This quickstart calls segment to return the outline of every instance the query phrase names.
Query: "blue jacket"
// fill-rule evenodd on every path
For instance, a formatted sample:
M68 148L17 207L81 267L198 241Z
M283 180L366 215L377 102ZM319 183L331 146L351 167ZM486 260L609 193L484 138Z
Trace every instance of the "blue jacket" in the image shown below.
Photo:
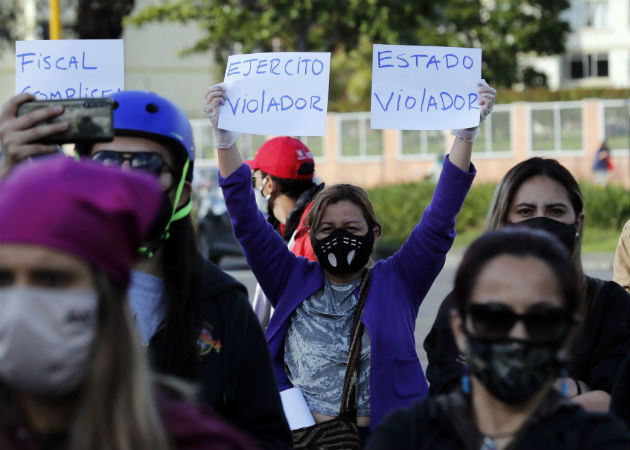
M431 203L426 209L420 222L400 250L386 260L377 262L373 268L362 321L368 332L371 344L370 393L371 428L375 427L391 409L410 404L427 396L428 385L416 352L414 332L419 306L443 266L446 254L451 247L455 236L455 218L460 209L476 172L471 164L471 172L465 172L454 166L447 157ZM291 387L284 368L284 339L292 314L302 302L324 286L324 275L318 263L296 256L289 251L281 237L258 211L251 185L251 171L245 164L227 178L219 178L236 237L242 247L249 266L275 310L265 334L268 342L280 391Z

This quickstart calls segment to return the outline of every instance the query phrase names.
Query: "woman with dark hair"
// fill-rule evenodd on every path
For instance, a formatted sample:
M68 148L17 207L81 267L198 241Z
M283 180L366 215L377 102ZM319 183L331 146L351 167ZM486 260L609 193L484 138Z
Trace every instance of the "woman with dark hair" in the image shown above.
M486 233L468 248L457 271L452 295L455 307L450 316L450 322L458 349L464 356L468 371L462 379L460 387L447 394L428 398L410 408L394 412L373 432L367 445L368 449L402 448L411 449L506 449L628 449L630 435L621 422L609 415L587 412L554 390L552 385L563 362L564 350L578 320L577 314L582 295L579 279L566 249L546 232L517 228ZM569 389L565 380L563 390Z
M198 383L200 399L249 433L261 448L290 448L291 438L282 409L264 335L250 307L246 290L241 284L199 254L190 215L191 205L190 195L194 156L193 130L186 115L174 102L156 94L143 91L122 91L111 95L115 105L113 113L114 141L78 146L77 153L106 165L112 165L149 172L158 179L163 190L163 203L156 225L141 248L140 258L133 268L128 297L143 344L147 346L153 365L158 371ZM12 166L29 157L55 150L49 146L34 143L39 137L59 131L60 124L34 126L40 122L62 112L50 106L16 118L18 104L35 99L26 93L9 100L0 118L0 142L4 150L0 163L0 173L7 173Z
M374 244L381 234L381 228L366 192L358 186L343 184L328 187L316 195L308 219L310 237L318 262L294 256L257 209L248 166L242 163L233 133L218 128L218 110L225 100L225 90L220 85L207 89L205 106L214 127L222 187L235 234L259 283L275 309L266 331L280 390L299 388L316 423L331 421L339 415L346 372L356 367L358 390L356 418L352 418L365 436L389 410L424 397L428 388L416 351L413 331L420 304L441 268L455 235L455 219L474 176L474 169L471 163L472 142L479 128L452 131L457 137L447 158L432 201L403 247L387 261L379 261L369 270ZM481 119L490 114L497 93L483 81L479 86L479 102ZM356 366L349 361L351 335L360 336L360 354ZM362 316L359 304L362 292L367 293Z
M213 413L204 414L181 396L181 391L171 379L151 376L130 314L125 293L138 247L149 230L163 201L160 187L152 177L108 168L89 162L78 162L63 157L44 160L17 168L0 185L0 296L0 449L152 449L249 448L254 444Z
M499 183L495 191L485 225L487 231L515 225L546 230L556 237L570 252L572 265L576 271L580 288L585 294L577 308L583 324L570 343L568 371L570 397L586 408L602 412L608 410L611 392L617 372L630 345L630 297L618 284L589 277L583 273L581 261L581 242L584 225L584 201L577 182L567 169L555 160L536 157L522 162L510 169ZM434 324L424 343L429 362L427 370L431 394L447 393L459 382L464 368L461 355L457 348L448 322L449 312L453 307L454 299L450 294L442 303Z

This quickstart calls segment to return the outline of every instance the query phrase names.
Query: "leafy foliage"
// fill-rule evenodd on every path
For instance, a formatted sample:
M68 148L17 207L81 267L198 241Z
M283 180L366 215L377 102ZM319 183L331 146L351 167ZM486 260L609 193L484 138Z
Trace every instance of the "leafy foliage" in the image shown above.
M381 246L399 246L404 242L420 219L423 212L431 200L435 184L427 181L422 182L383 186L368 189L368 193L383 228L383 236ZM605 187L598 186L583 181L580 185L585 200L586 232L590 229L613 230L613 234L619 233L630 214L630 196L622 186L612 185ZM480 231L485 220L496 185L492 183L473 184L456 221L456 233Z
M16 31L16 23L18 7L18 0L3 0L0 4L0 49L13 43L17 38Z
M332 86L331 103L339 102L341 110L345 104L364 104L370 96L371 43L438 45L480 47L484 49L484 76L492 85L509 87L516 82L528 82L535 85L544 84L545 80L531 68L519 68L517 58L518 53L535 52L542 55L562 53L569 26L558 15L569 6L568 0L453 0L442 2L437 0L406 2L395 0L304 0L297 2L285 0L173 0L144 9L128 21L137 25L157 21L196 22L206 34L184 52L190 53L213 50L218 63L224 64L230 54L235 52L276 51L330 51L336 53L331 80L341 79L348 90Z
M121 37L123 29L121 20L133 10L135 0L78 0L77 13L78 19L75 26L76 33L80 39L116 39Z

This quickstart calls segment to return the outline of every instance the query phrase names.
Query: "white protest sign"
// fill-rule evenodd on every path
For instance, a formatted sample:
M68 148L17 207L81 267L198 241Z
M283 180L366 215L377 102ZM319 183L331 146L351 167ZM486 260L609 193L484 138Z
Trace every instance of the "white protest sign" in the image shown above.
M328 96L330 65L330 53L283 52L231 55L228 60L224 80L227 97L225 104L221 107L218 126L223 129L246 133L269 135L321 136L325 135Z
M373 48L372 92L371 97L371 129L431 130L457 129L477 126L479 122L479 107L477 99L478 82L481 78L481 49L469 48L422 46L385 45L375 44Z
M30 41L16 41L15 64L16 83L15 88L16 93L28 92L40 99L50 99L92 98L106 96L124 89L124 53L122 40L34 40Z

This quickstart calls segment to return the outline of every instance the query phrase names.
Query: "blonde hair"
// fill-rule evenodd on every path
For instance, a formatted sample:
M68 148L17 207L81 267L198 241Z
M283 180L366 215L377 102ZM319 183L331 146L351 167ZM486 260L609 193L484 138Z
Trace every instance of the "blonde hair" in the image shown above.
M95 270L95 285L100 297L99 323L94 345L90 369L77 401L75 416L69 437L69 447L80 449L124 450L141 449L169 449L170 445L154 397L154 384L129 311L125 294L113 284L105 274Z

